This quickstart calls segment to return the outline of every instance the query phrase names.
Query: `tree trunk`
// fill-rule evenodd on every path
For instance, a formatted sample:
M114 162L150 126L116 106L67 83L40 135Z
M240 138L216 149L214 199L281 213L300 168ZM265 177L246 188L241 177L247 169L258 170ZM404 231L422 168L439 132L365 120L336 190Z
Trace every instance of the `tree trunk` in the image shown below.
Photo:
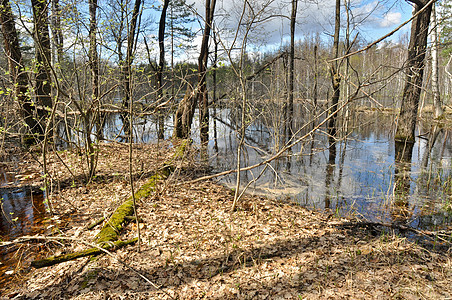
M318 52L318 46L316 45L314 45L314 82L313 95L313 99L314 107L317 108L318 96L318 58L317 60Z
M97 48L97 40L96 36L97 30L97 19L96 15L97 9L97 0L89 0L90 25L89 35L90 39L89 60L91 70L92 92L92 102L98 104L99 98L99 64Z
M444 114L443 109L440 97L439 82L439 67L438 60L439 62L438 49L438 30L437 26L436 15L435 4L432 5L431 25L432 31L431 35L432 39L432 46L431 50L432 58L432 90L433 94L434 116L435 118L439 118Z
M97 30L97 19L96 15L97 11L97 0L89 0L90 27L89 34L90 41L89 58L89 62L91 70L92 94L92 107L97 107L97 111L94 114L94 120L96 120L96 125L97 139L99 140L102 128L99 112L100 107L99 98L99 65L97 49L97 40L96 36ZM91 112L87 111L85 116L86 120L85 129L87 149L87 153L89 157L89 163L88 161L89 168L88 181L95 175L95 165L96 157L91 137L91 133L93 125L91 119L90 121Z
M205 25L201 47L201 51L198 60L198 91L197 96L199 105L200 119L200 132L201 144L207 144L208 140L209 119L208 104L208 96L206 79L207 71L208 52L208 48L210 33L212 26L216 0L206 0L206 8Z
M45 124L45 120L49 114L50 110L52 106L51 89L50 64L51 62L51 51L49 31L48 12L48 5L47 1L31 0L33 10L34 28L34 36L36 52L36 86L35 90L36 98L36 102L39 106L37 110L38 114L39 122L44 129Z
M391 214L394 223L406 223L410 216L409 201L411 178L411 163L414 143L407 143L396 141L395 146L395 158L394 181L394 190Z
M293 123L294 101L294 65L295 43L295 30L297 10L298 0L292 0L292 10L290 22L290 27L291 35L289 57L289 70L288 68L289 76L289 82L288 86L289 90L288 97L288 118L287 120L288 124L288 128L287 132L289 141L291 139L294 132L293 129Z
M188 139L190 134L190 130L192 122L195 103L195 97L194 93L189 86L188 86L183 100L179 103L178 108L176 112L174 124L174 132L173 137L178 138L184 139Z
M333 94L331 100L330 110L330 114L334 114L330 119L328 125L328 133L330 138L334 138L336 134L336 121L337 115L335 112L337 109L340 96L340 83L341 79L339 74L338 65L338 61L336 60L331 63L331 77L333 90ZM335 28L333 44L333 57L334 59L338 58L339 54L339 45L340 23L340 0L336 0L335 23Z
M53 42L54 44L52 52L54 54L56 50L56 58L52 61L57 62L60 64L60 68L63 61L63 36L61 22L61 8L59 4L59 0L52 0L52 28Z
M414 143L415 139L415 130L417 118L419 102L422 85L424 69L424 61L427 44L427 39L431 13L432 9L431 4L412 21L411 32L408 53L408 60L406 66L406 76L405 83L395 138L396 141ZM424 6L427 2L426 0L417 0L413 14L415 14L424 7L419 5L421 2Z
M212 75L213 93L213 119L214 141L214 148L217 153L218 153L217 129L217 125L216 127L217 121L216 119L217 115L216 111L217 91L217 72L218 64L217 66L218 58L218 48L219 42L217 38L217 34L214 32L213 38L214 42L214 56L213 71Z
M159 63L156 74L157 84L156 88L157 90L157 97L158 101L161 101L163 97L163 73L165 62L165 50L164 46L165 32L166 16L169 3L169 0L164 0L163 6L159 23L159 31L158 35L159 47ZM164 139L164 119L161 111L159 109L158 116L158 122L159 126L158 133L158 139Z
M26 125L33 135L43 136L44 131L37 120L33 115L34 111L30 97L28 94L28 88L29 80L27 75L24 70L22 55L19 44L18 34L16 29L13 15L10 4L8 0L2 0L0 10L0 19L3 37L4 47L8 61L10 75L14 88L14 94L19 104L21 109L20 113Z

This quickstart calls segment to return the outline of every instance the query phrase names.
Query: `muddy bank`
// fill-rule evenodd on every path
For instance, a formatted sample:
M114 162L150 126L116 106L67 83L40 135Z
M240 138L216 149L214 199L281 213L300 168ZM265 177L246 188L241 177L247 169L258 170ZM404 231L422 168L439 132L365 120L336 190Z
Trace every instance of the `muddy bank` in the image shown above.
M452 298L450 280L452 273L451 252L427 249L387 231L375 231L364 228L345 228L341 225L349 221L329 213L316 213L293 204L260 197L246 196L240 203L238 211L230 213L234 193L224 187L210 181L192 185L179 183L198 175L205 170L192 159L182 160L183 164L168 180L160 183L156 193L148 196L139 203L138 213L143 222L140 226L142 235L141 252L135 246L119 249L111 255L105 255L94 261L85 258L38 270L28 269L27 261L17 266L9 277L9 286L1 288L4 298L25 299L105 299L201 299L293 299L300 297L304 299L347 298L358 299L369 298ZM53 201L56 211L63 215L74 217L52 234L75 239L61 242L49 241L32 243L48 249L46 255L54 255L88 248L83 242L93 242L101 226L88 231L86 227L94 219L109 215L130 193L127 178L127 145L117 144L104 146L100 149L99 174L96 180L86 186L80 183L65 185L55 191ZM148 172L159 168L164 161L172 156L173 149L169 144L162 148L150 145L135 150L135 161L137 186L145 183ZM83 169L77 163L81 158L77 155L68 151L63 154L73 167L69 173L56 159L50 164L61 182L71 181L72 176L82 175ZM121 239L126 240L137 236L136 224L130 223L121 233Z

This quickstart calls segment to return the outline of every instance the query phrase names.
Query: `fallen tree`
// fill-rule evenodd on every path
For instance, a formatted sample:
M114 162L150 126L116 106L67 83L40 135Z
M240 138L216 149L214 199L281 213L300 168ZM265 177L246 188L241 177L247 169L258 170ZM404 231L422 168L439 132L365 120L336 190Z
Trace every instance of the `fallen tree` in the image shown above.
M31 263L31 266L35 268L41 268L50 266L65 262L79 258L95 255L99 255L104 253L103 249L104 250L112 250L120 248L124 246L133 244L137 242L138 238L135 238L130 240L124 241L117 241L113 243L107 243L101 247L97 247L91 248L85 250L67 254L57 256L53 256L45 259L36 260Z
M100 247L96 247L80 251L33 261L31 265L36 268L40 268L50 266L75 259L88 256L101 254L108 249L115 249L135 243L138 239L137 238L126 241L119 240L119 235L121 231L130 219L134 212L133 205L133 198L131 195L123 204L119 206L104 225L100 232L96 236L96 244ZM170 164L165 164L165 167L150 178L134 195L135 199L141 199L150 196L155 190L158 181L166 179L175 168Z
M134 215L133 202L133 198L131 195L122 205L117 208L108 221L104 225L100 232L96 235L96 244L103 245L110 242L118 240L120 232L130 219L128 217ZM172 170L172 166L166 165L164 169L151 177L135 194L135 199L139 199L144 198L152 194L155 190L156 185L159 180L163 180L168 177Z

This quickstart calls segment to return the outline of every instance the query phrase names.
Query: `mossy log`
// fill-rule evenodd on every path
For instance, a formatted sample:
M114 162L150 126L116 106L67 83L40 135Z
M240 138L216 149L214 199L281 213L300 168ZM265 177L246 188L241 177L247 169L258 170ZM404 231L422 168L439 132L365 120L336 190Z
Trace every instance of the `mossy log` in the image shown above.
M103 227L96 237L96 243L101 245L105 243L112 242L118 240L120 231L122 230L123 226L126 222L130 220L128 217L133 215L134 211L133 206L133 198L131 195L122 205L117 208L108 221ZM173 168L171 166L167 165L158 173L152 176L135 194L135 199L139 199L147 197L151 195L155 190L156 185L159 180L163 180L167 178L172 171Z
M129 221L134 212L133 205L133 198L131 195L122 205L117 208L108 221L97 235L95 241L102 249L109 249L113 247L121 247L128 244L135 243L137 239L126 241L118 241L120 232L123 228L124 224ZM36 268L40 268L53 265L74 259L104 253L100 248L92 248L86 250L40 260L34 261L30 264ZM164 167L156 174L151 177L134 195L136 200L150 196L155 190L158 181L166 179L174 170L174 168L171 163L166 163ZM183 143L181 147L185 152L186 143ZM96 221L94 226L96 226Z
M45 259L40 260L36 260L31 263L31 266L35 268L41 268L50 266L65 262L79 258L85 257L93 255L99 255L105 252L101 249L110 250L120 248L127 245L133 244L137 242L138 238L135 238L130 240L124 241L117 241L113 243L109 243L102 246L102 249L99 248L92 248L77 252L57 256L53 256Z

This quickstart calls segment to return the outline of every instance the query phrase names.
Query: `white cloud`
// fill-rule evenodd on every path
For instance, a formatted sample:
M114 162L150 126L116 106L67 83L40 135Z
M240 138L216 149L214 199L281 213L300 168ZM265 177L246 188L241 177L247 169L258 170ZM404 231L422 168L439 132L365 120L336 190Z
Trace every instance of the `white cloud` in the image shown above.
M401 23L401 18L402 16L400 12L389 12L385 14L379 24L381 26L379 27L385 28L393 26Z
M290 31L288 18L291 13L291 0L256 0L247 2L253 6L254 13L258 13L260 18L266 21L254 24L252 32L248 35L247 46L255 51L261 47L268 49L272 48L276 49L288 42ZM399 4L394 0L351 0L351 16L352 30L357 30L364 36L373 39L375 35L380 35L381 31L388 27L399 24L405 16L401 10L405 5ZM321 1L299 1L298 6L296 33L296 39L301 39L307 35L319 32L324 37L329 37L325 33L331 34L334 29L335 0L325 0ZM215 22L221 38L226 48L230 47L237 30L241 31L234 47L239 49L241 41L244 26L238 26L244 3L244 0L217 0ZM203 20L205 13L205 0L193 0L188 2L194 3L194 9L198 15L198 21L192 25L195 30L203 26ZM184 59L194 59L199 51L203 31L199 31L193 43L198 49L184 55ZM345 17L344 8L342 8L342 23L345 24ZM245 19L250 16L245 12Z

